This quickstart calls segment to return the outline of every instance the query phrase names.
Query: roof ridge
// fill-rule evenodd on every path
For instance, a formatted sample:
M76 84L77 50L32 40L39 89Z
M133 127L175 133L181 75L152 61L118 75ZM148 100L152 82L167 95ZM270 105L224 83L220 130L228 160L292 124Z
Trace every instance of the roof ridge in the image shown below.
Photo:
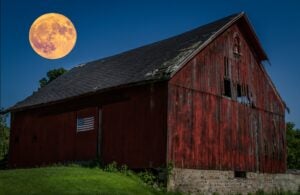
M133 48L128 50L122 51L118 53L103 57L104 58L95 59L87 62L81 63L86 65L93 62L99 61L106 60L110 58L115 57L119 55L121 55L146 47L164 42L174 38L179 37L185 34L187 34L205 27L221 21L222 20L223 20L234 17L234 18L240 15L244 15L245 14L243 10L242 12L235 13L222 18L217 19L199 26L191 29L187 31L182 32L178 34L173 35L169 37L160 39L160 40L149 43L144 44Z

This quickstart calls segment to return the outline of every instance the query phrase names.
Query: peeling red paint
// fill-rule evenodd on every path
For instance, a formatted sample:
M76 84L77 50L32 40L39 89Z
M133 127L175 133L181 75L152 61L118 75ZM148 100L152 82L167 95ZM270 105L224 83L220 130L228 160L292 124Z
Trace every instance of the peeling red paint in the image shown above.
M256 59L254 53L237 25L234 25L226 31L191 60L169 81L168 103L168 161L174 162L176 167L188 168L234 170L270 172L286 172L286 151L284 119L284 107L267 78L263 68ZM224 75L224 57L229 58L232 98L222 96L224 89L223 83ZM253 104L237 102L236 85L248 86L248 94ZM241 53L237 56L233 51L233 41L236 34L240 35L240 46ZM242 90L247 91L246 86Z
M128 88L84 98L74 101L57 105L20 112L12 113L10 145L9 160L10 167L29 167L60 162L96 159L98 154L100 159L105 163L110 163L115 160L119 165L126 164L132 168L141 168L156 167L164 165L166 160L166 141L167 95L167 83L157 83L153 84ZM76 132L76 123L77 117L88 117L95 116L95 129L90 131ZM101 138L98 140L98 132L99 122L101 126ZM99 121L99 109L102 113L102 117L101 124ZM37 140L32 141L35 135ZM101 151L96 151L100 148Z
M119 164L125 164L132 168L139 168L158 167L164 165L166 161L166 142L167 94L167 86L165 83L158 85L142 86L128 91L129 97L127 100L113 104L108 104L103 106L103 136L102 145L103 149L102 157L105 163L109 163L115 160Z

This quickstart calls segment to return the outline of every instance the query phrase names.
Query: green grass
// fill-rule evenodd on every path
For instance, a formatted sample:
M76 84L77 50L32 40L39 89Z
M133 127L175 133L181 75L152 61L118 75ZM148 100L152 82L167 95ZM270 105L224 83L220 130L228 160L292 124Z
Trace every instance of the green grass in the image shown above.
M106 172L98 168L86 168L78 166L71 166L69 167L60 166L56 167L36 168L30 169L0 170L0 194L10 195L11 194L44 194L42 195L51 194L123 194L139 194L144 195L161 194L165 194L165 193L158 191L142 183L142 182L136 175L132 174L127 175L117 172L116 173Z

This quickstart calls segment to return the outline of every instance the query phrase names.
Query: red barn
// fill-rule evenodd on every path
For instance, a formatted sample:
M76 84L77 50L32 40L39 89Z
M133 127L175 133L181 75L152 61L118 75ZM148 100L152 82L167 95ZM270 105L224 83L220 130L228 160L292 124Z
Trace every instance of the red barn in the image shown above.
M252 172L279 173L286 171L285 110L285 105L261 62L268 59L253 29L244 13L232 15L176 36L138 48L116 55L77 66L8 110L11 114L11 129L9 163L10 167L20 167L35 166L67 161L101 159L105 164L115 161L119 164L125 164L132 168L145 168L162 166L171 161L178 168L216 170L230 170Z

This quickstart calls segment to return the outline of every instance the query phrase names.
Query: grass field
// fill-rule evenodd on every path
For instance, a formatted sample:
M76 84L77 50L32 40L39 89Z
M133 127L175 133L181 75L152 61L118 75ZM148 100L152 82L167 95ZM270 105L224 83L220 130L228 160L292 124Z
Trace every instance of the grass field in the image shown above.
M142 183L142 182L136 175L132 174L127 175L116 172L117 173L106 172L98 168L86 168L77 166L66 167L62 166L52 167L28 169L4 170L0 170L0 194L6 195L23 194L44 194L42 195L51 194L101 194L139 194L143 195L162 194L166 194L156 190Z

